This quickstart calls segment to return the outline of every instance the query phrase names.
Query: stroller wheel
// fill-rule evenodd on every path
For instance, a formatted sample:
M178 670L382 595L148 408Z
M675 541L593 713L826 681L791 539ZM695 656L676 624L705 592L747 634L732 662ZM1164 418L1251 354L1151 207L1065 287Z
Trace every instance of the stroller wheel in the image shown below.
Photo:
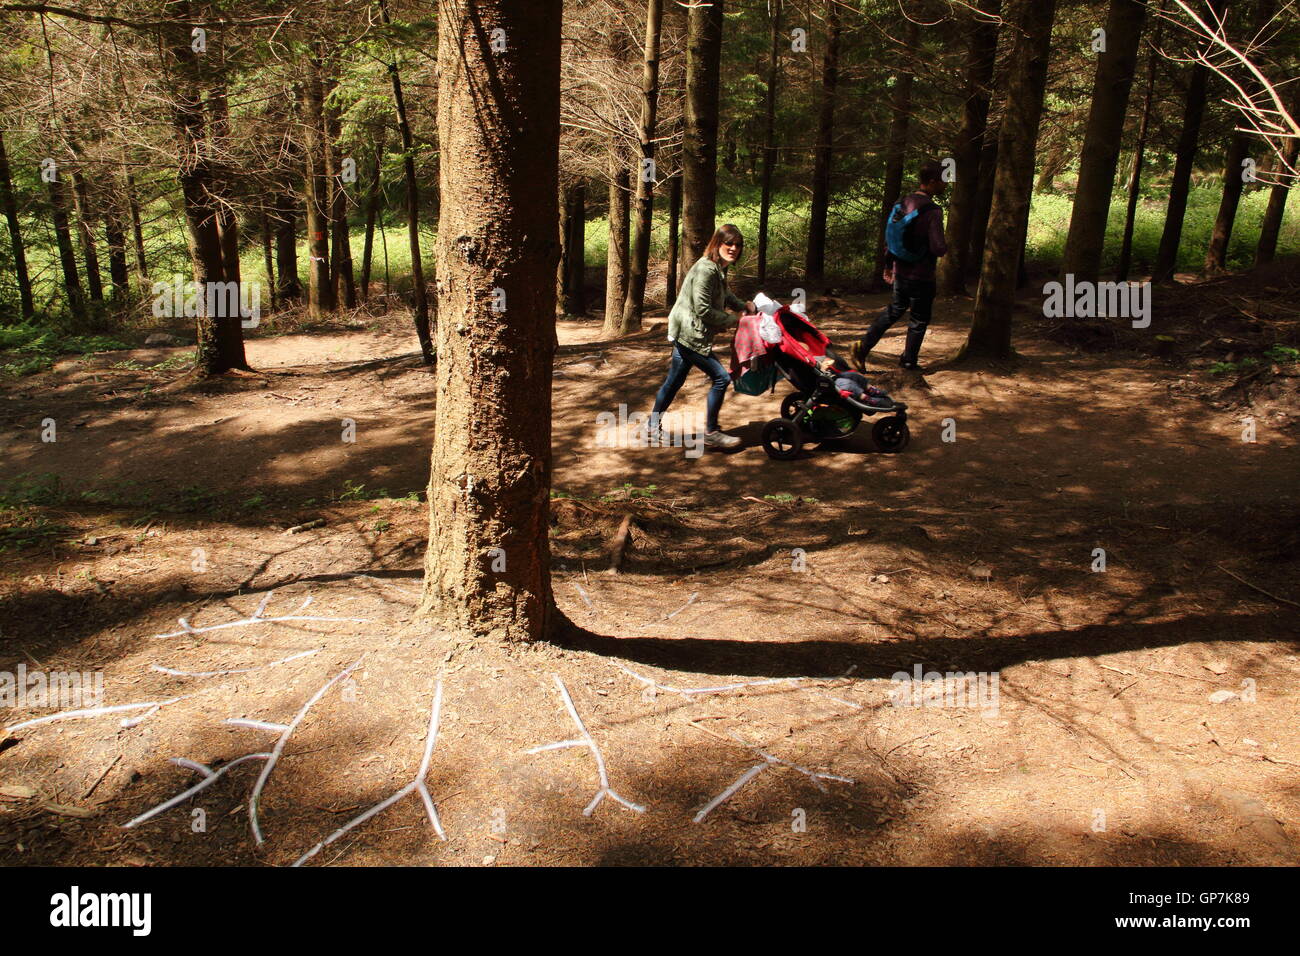
M782 402L780 410L781 417L785 419L794 420L796 414L799 406L807 399L807 396L800 392L794 392L787 396Z
M779 460L789 460L797 457L802 449L802 436L798 427L792 422L784 418L771 420L764 426L761 437L762 444L769 457Z
M894 453L902 451L907 445L910 439L910 431L905 420L897 416L890 416L877 421L874 425L872 431L873 440L880 451L887 453Z

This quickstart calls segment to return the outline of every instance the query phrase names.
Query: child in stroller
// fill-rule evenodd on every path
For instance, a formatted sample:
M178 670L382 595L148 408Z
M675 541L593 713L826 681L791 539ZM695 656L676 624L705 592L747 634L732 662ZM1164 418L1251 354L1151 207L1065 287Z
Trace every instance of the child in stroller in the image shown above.
M871 432L877 448L887 453L902 451L911 436L906 421L906 405L892 400L883 390L871 385L863 374L856 372L834 352L829 339L803 315L760 295L755 297L755 303L774 319L780 331L780 341L769 344L767 352L780 374L797 390L782 400L781 417L768 422L762 431L762 444L769 457L785 460L796 458L805 443L812 442L824 447L854 435L864 416L893 413L875 423Z

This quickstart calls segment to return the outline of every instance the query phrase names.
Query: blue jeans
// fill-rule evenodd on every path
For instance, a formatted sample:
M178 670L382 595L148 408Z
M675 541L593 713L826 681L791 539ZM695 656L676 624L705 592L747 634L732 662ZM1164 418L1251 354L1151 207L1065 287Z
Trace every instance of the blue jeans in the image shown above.
M917 363L920 348L930 322L936 290L935 282L896 277L893 284L893 297L891 302L869 328L862 339L864 354L871 351L888 329L910 310L911 316L903 354L900 359L900 364L913 365Z
M684 347L679 343L675 343L667 376L656 397L653 413L658 415L666 411L682 386L691 367L698 368L711 378L713 383L707 399L706 430L711 433L719 430L718 415L725 397L726 390L730 383L730 376L719 360L711 355L702 355Z

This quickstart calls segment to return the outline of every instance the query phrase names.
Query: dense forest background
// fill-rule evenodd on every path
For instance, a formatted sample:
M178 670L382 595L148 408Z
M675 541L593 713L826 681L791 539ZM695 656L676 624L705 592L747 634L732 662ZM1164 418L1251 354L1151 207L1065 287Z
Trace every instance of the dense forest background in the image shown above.
M126 329L186 325L159 314L157 284L192 278L205 241L219 247L220 277L256 285L267 330L281 318L318 320L340 309L411 306L426 356L438 209L436 16L430 3L319 0L284 11L274 2L179 3L153 0L99 7L4 3L0 19L0 179L11 242L0 243L0 309L8 374L46 369L57 352L112 348ZM607 333L631 332L642 306L620 315L639 274L651 306L665 305L699 241L692 233L692 186L682 207L682 175L716 121L716 222L736 222L751 242L739 273L768 282L778 295L797 285L871 289L881 257L881 209L910 184L921 160L952 158L961 177L946 204L961 204L969 238L945 265L947 291L972 290L989 209L1017 25L1000 22L997 1L974 5L926 0L732 0L708 10L640 0L570 0L565 4L561 160L565 255L559 279L562 313L598 315L604 290ZM1300 218L1283 215L1286 177L1268 140L1237 135L1243 119L1229 81L1192 61L1203 39L1164 4L1152 4L1107 39L1133 48L1116 172L1109 193L1102 271L1149 277L1172 227L1178 274L1232 270L1300 249ZM1097 89L1097 34L1122 4L1066 1L1056 4L1021 282L1060 270L1079 183L1081 154ZM1224 2L1225 27L1294 104L1297 49L1294 9L1268 0ZM717 40L718 102L690 108L688 69L709 69L708 52L689 51ZM651 133L645 136L648 17L657 25ZM199 362L211 371L243 364L230 345L207 347L201 333ZM1185 165L1185 214L1167 220L1180 155ZM1245 157L1258 171L1229 202L1223 196ZM651 213L646 253L635 248L642 201ZM655 163L649 195L637 194L642 159Z

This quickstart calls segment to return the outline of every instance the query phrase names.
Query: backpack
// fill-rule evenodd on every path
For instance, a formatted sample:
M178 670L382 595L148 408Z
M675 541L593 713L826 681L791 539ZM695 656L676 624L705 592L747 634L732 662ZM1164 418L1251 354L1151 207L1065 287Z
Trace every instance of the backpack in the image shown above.
M894 205L887 221L885 236L887 249L895 258L908 263L920 262L928 252L928 245L925 253L918 253L909 247L908 237L910 229L919 215L934 204L928 202L919 206L904 215L902 199Z

